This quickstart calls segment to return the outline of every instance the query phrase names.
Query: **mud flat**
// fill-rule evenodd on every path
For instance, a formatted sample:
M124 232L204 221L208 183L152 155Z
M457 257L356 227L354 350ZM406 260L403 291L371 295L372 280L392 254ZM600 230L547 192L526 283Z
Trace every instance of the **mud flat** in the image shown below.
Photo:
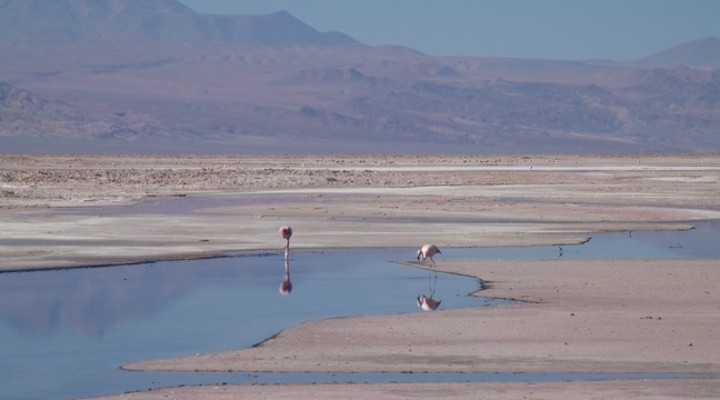
M447 247L577 243L587 238L587 232L607 230L683 229L693 221L720 217L720 157L717 153L669 156L512 156L485 158L476 156L234 156L113 156L1 155L0 165L0 270L10 270L116 264L156 259L208 257L230 251L278 248L277 225L291 224L295 229L294 246L307 248L415 246L428 241Z
M355 156L177 157L8 155L0 157L0 268L7 270L102 265L156 259L206 257L233 251L278 248L281 244L276 226L290 223L295 231L293 246L306 248L415 246L429 241L448 247L581 243L593 231L687 229L696 221L720 218L720 154L647 156L514 156L486 158L475 156ZM614 260L610 254L607 260L565 261L448 261L438 263L438 269L475 276L491 283L482 295L527 300L517 305L323 321L309 321L251 349L135 364L127 369L270 371L340 371L668 372L702 374L720 374L719 260ZM116 398L294 398L307 395L321 398L422 397L490 398L590 398L620 396L624 398L715 398L719 389L718 378L598 382L364 384L192 387L120 395Z

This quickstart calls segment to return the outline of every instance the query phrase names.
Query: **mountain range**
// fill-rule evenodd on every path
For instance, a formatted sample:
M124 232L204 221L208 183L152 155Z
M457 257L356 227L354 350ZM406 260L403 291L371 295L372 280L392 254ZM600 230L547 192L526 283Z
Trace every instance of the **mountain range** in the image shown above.
M149 144L188 143L187 151L252 151L252 144L265 143L270 151L284 146L293 151L312 151L327 143L343 152L360 148L381 151L405 147L413 150L456 149L469 152L541 152L720 151L720 39L709 37L628 62L430 56L402 46L367 46L340 32L319 32L283 11L262 16L198 14L175 0L0 0L0 151L43 151L58 141L81 142L88 151L122 143L128 149L148 149Z

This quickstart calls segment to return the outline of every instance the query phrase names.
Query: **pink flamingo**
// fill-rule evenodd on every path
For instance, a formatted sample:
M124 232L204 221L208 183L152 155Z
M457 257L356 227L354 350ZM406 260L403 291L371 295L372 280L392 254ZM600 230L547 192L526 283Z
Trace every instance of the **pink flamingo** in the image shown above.
M279 228L279 232L282 238L285 239L286 243L285 248L285 254L287 258L290 246L290 239L292 235L293 232L291 227L289 226L282 226Z
M436 266L434 261L433 256L437 254L442 254L440 250L436 245L430 244L426 244L419 249L417 253L417 259L422 262L426 260L426 259L430 259L432 266Z

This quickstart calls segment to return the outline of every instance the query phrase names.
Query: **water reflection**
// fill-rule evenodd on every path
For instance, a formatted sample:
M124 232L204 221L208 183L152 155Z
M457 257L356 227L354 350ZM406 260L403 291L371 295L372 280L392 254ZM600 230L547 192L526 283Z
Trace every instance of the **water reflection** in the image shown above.
M429 289L429 295L422 294L417 297L417 304L422 310L427 311L433 311L437 309L441 304L441 300L437 300L432 297L434 297L437 283L437 272L434 270L430 270L428 275Z
M407 300L418 295L418 286L408 282L427 282L426 271L389 262L409 249L298 251L286 260L280 252L259 252L217 259L160 262L115 267L0 274L0 398L25 399L64 399L161 386L173 377L167 374L129 374L118 370L118 366L140 360L192 354L252 346L288 327L310 320L372 314L414 312L417 306ZM478 280L443 274L443 289L448 297L442 307L451 308L494 304L494 300L477 299L466 295L478 289ZM278 274L283 263L282 281L290 283L290 268L293 263L292 279L302 280L302 291L292 291L293 302L279 295Z
M288 253L285 251L284 264L284 271L283 278L280 284L278 289L280 294L285 296L290 294L292 290L292 283L290 279L290 270Z
M98 274L87 273L91 270L66 270L42 273L31 272L3 275L0 279L0 319L24 334L41 337L50 335L59 330L68 329L91 338L100 338L109 330L129 319L149 319L169 303L194 288L193 278L200 275L200 271L182 270L174 271L151 268L118 267L103 269L103 279L97 279ZM163 281L164 285L157 285L157 281ZM143 295L152 291L152 296Z
M285 240L284 255L284 273L283 278L279 286L278 290L280 294L285 296L290 294L292 290L292 283L290 279L289 253L290 249L290 239L293 233L292 227L288 226L281 226L279 229L280 236Z
M139 374L120 371L117 367L134 361L247 347L278 333L282 329L310 320L372 314L417 312L417 307L434 300L445 309L506 303L497 299L478 299L466 295L479 289L477 279L406 267L387 262L416 249L397 249L298 251L292 276L300 280L302 289L293 293L293 302L278 296L279 251L205 260L172 261L104 268L0 274L0 398L25 399L66 399L185 383L187 378L171 374ZM583 245L563 247L563 259L646 258L720 258L720 222L697 223L695 230L684 232L624 232L595 234L591 241ZM453 249L442 255L447 259L555 259L559 255L557 246ZM289 255L283 258L284 268L281 286L287 281L287 293L291 292ZM207 383L218 382L216 375L192 376ZM437 286L438 274L443 284Z

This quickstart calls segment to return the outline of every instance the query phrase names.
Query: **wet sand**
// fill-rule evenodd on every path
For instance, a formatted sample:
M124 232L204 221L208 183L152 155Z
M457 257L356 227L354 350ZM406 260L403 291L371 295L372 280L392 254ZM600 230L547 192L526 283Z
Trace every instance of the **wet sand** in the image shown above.
M417 246L428 241L446 247L581 243L592 231L611 230L685 229L698 220L720 218L720 154L676 156L513 156L488 158L452 156L341 157L319 156L285 157L121 157L1 156L0 161L0 268L7 270L109 264L156 259L205 257L233 251L282 248L276 227L286 224L294 226L294 248ZM491 283L482 295L527 300L519 305L307 322L251 349L132 365L128 369L274 371L428 371L657 372L720 373L719 260L501 261L439 261L437 269L476 276ZM719 380L681 380L552 383L308 385L180 388L123 395L128 398L283 398L304 396L360 398L406 396L473 398L486 391L491 398L608 398L715 398Z
M185 400L194 399L233 400L256 399L299 399L297 398L362 400L369 399L439 399L472 400L478 399L511 400L529 399L542 400L569 399L585 400L606 399L640 399L645 400L696 399L717 399L717 394L720 390L720 381L716 380L651 380L617 381L498 383L441 383L331 384L289 385L249 385L237 386L221 384L208 386L173 388L126 394L105 398L143 400L166 399Z

